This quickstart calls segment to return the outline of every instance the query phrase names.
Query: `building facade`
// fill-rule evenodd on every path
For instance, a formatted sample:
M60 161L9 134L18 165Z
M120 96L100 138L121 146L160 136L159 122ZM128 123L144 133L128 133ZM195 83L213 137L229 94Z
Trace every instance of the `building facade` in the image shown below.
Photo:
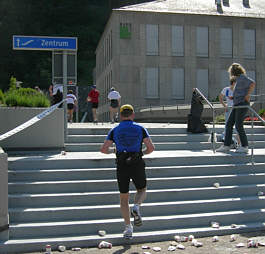
M215 100L222 88L229 85L228 67L234 62L239 62L246 68L248 76L252 77L256 82L256 94L265 94L265 28L265 0L192 0L188 1L182 0L159 0L150 2L114 9L107 24L96 51L96 81L97 87L101 92L101 98L99 112L103 120L108 120L109 103L106 96L113 85L122 95L122 103L129 103L137 107L141 107L153 105L172 105L190 103L192 87L198 87L209 100Z

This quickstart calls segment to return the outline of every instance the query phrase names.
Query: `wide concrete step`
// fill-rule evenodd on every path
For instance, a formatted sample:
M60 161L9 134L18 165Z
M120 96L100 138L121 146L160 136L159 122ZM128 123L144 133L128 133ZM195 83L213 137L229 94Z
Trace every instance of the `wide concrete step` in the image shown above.
M189 142L153 142L156 150L199 150L203 149L204 150L208 150L212 149L212 143L207 141L208 142L196 142L193 141ZM101 146L102 146L102 143L66 143L65 146L65 151L70 152L86 152L90 151L95 152L99 151ZM265 148L265 141L249 141L249 148ZM217 146L221 146L222 142L217 142L216 144Z
M119 204L119 191L110 191L108 192L95 192L73 193L63 193L41 194L9 194L9 208L39 208L56 207L83 206L108 205ZM247 185L220 186L219 188L213 187L185 188L161 189L147 190L147 197L146 202L151 202L149 203L195 200L210 199L216 199L217 196L219 199L226 198L243 198L247 196L257 196L259 191L265 191L265 184L249 184ZM130 203L133 203L133 195L130 195ZM136 191L131 191L132 194Z
M210 134L158 134L151 135L152 142L207 142L209 139ZM68 135L67 142L68 143L103 143L106 137L106 135ZM260 141L265 141L265 137L264 133L260 133L260 134L255 133L254 135L250 134L246 134L249 140Z
M9 170L9 182L30 181L53 181L62 180L62 176L64 181L71 180L91 180L116 179L116 168L97 168L75 169L77 168L69 169L52 169L43 169ZM213 175L234 174L264 173L265 163L256 163L253 165L248 163L246 164L231 164L211 165L213 164L205 165L176 166L172 166L166 167L167 166L155 167L146 167L146 171L147 177L170 177L193 176Z
M100 168L115 167L115 158L114 154L105 155L98 152L91 152L85 153L68 153L65 155L57 154L59 155L54 155L22 157L15 157L9 158L9 169L15 170L34 169L71 169L75 168L79 169L90 168ZM242 164L251 162L251 154L236 154L233 149L228 153L215 153L211 150L199 150L195 151L181 150L172 151L168 150L166 151L156 151L151 154L144 157L147 166L163 166L186 165L192 165L223 164L224 162L228 164ZM264 159L265 149L254 149L254 161L257 163L264 163Z
M201 200L179 201L152 203L144 203L141 207L141 213L145 216L161 216L182 214L191 213L198 213L215 212L235 210L260 209L264 208L265 201L263 196L250 196L252 197L219 199ZM81 220L112 219L116 219L120 218L120 207L118 203L114 205L97 206L82 206L64 207L30 208L13 208L9 209L10 223L44 222L69 221Z
M156 125L148 123L141 123L142 126L146 127L150 135L159 134L187 134L187 124L154 124ZM68 134L71 135L107 135L110 129L118 125L119 124L115 124L113 125L108 125L108 128L104 125L93 126L93 128L86 127L82 127L68 126ZM263 126L254 126L253 129L255 133L264 133L265 131ZM222 133L224 130L224 125L215 125L215 132L218 133ZM251 133L252 129L250 125L245 125L244 128L247 133ZM212 130L212 124L206 124L207 128L210 133Z
M166 230L170 230L195 227L206 227L210 225L211 221L217 221L222 225L241 224L246 222L251 223L257 223L265 220L265 209L251 209L247 210L240 210L220 212L187 214L181 215L154 216L148 217L143 217L143 224L140 228L135 227L135 232ZM117 219L88 220L74 221L45 222L35 223L15 223L10 225L10 239L40 238L50 236L56 237L61 236L71 236L75 231L75 236L95 234L99 231L103 229L112 234L119 233L123 229L124 225L123 219Z
M102 180L85 180L63 181L30 182L16 182L8 183L9 193L10 194L27 193L31 194L54 193L69 193L96 192L102 192L115 191L117 188L117 179L104 179ZM193 176L183 177L174 177L152 178L147 178L148 184L148 190L156 189L173 188L177 187L180 188L212 187L214 183L218 183L222 186L240 185L255 184L261 184L265 182L265 173L261 173L257 174L244 174L222 175ZM131 183L131 190L134 190L134 185L133 187Z
M119 233L115 234L110 234L108 233L105 237L101 237L96 234L91 235L87 235L77 236L73 235L68 237L50 237L30 239L21 239L9 240L4 243L0 243L0 253L14 253L18 251L23 252L28 252L37 251L35 252L45 251L46 244L50 244L52 246L52 250L57 250L59 245L65 245L69 250L73 247L96 247L103 240L111 242L114 245L127 245L129 242L122 237L122 229ZM187 235L193 234L196 238L201 237L211 236L218 235L224 235L240 233L244 233L254 231L261 231L265 229L265 224L258 222L256 223L248 223L238 224L238 228L233 228L229 225L221 225L218 230L208 226L204 227L192 228L184 228L180 229L152 231L138 232L134 232L133 239L130 240L130 244L152 242L164 241L173 240L175 235Z

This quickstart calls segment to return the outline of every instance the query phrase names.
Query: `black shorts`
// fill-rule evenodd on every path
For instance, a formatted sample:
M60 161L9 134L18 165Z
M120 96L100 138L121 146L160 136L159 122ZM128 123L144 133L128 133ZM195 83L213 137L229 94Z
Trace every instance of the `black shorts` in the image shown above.
M94 102L92 104L92 108L98 108L98 103Z
M67 106L68 110L72 110L74 108L74 104L71 103L67 104Z
M59 91L57 91L57 92L54 96L53 94L53 98L52 105L54 105L58 103L63 100L63 93ZM63 104L60 104L59 107L62 107Z
M116 172L118 184L119 189L120 193L129 193L129 188L130 180L131 178L136 188L137 189L141 189L145 188L147 183L146 179L145 168L145 163L143 159L141 159L137 164L131 165L130 166L126 165L121 165L117 164L117 172Z
M118 108L119 107L119 103L118 100L113 100L115 99L111 100L110 106L113 108Z

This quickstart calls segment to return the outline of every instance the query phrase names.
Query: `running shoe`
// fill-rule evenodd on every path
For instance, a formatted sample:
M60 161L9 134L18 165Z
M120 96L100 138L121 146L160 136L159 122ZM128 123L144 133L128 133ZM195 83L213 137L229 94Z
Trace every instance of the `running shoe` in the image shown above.
M139 211L137 210L132 209L131 214L134 219L134 225L137 226L141 226L142 224L142 219Z
M132 239L133 229L132 225L126 225L125 229L123 233L124 238L127 239Z
M226 152L230 151L230 146L227 146L223 145L217 149L216 148L216 152Z

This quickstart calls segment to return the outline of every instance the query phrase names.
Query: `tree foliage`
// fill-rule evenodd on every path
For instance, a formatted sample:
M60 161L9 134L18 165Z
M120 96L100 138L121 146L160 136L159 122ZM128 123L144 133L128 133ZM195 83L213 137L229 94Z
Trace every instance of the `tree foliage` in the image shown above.
M78 38L78 52L77 71L78 85L86 85L92 83L93 69L95 66L95 50L109 16L112 8L117 8L124 5L135 4L154 0L47 0L43 1L29 0L0 0L0 89L7 90L10 77L13 76L32 87L37 85L42 89L48 89L51 82L52 72L51 52L12 50L12 35L52 36L65 36Z
M51 52L33 51L21 51L12 49L12 35L18 35L49 36L65 36L78 38L78 57L77 76L79 85L86 85L92 82L92 73L95 66L95 49L106 24L110 11L109 6L109 2L105 0L55 0L38 1L34 0L1 0L0 3L0 67L0 89L7 90L9 83L10 77L14 76L17 80L22 81L32 87L36 85L43 89L48 89L51 81L52 71Z

